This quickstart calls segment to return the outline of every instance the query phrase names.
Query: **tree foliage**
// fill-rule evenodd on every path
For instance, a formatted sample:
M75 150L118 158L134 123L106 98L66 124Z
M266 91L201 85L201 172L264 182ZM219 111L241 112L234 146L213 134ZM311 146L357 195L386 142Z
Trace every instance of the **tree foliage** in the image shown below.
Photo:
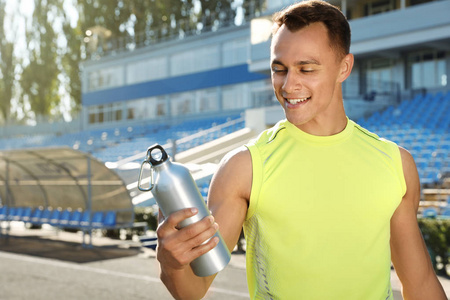
M29 102L32 111L38 116L46 116L50 115L51 109L57 106L61 100L59 89L61 83L58 74L60 73L59 64L60 61L57 44L57 34L54 29L53 25L55 21L56 14L62 10L62 0L35 0L35 6L30 25L26 30L26 36L27 48L29 52L28 59L28 63L23 68L21 79L22 96Z
M60 104L62 98L69 96L76 111L81 107L81 85L80 66L81 62L95 52L116 49L130 49L155 43L168 38L175 38L210 30L216 30L220 27L232 24L239 10L244 11L243 18L262 7L263 0L92 0L72 0L71 4L76 8L78 21L73 23L73 14L68 14L64 6L69 0L34 0L34 13L25 20L26 28L26 42L27 56L20 59L15 57L14 44L4 38L3 25L0 32L0 113L4 120L8 120L15 81L14 65L21 61L20 87L19 100L23 103L28 103L36 116L50 116ZM4 23L5 0L0 0L0 26ZM63 90L66 94L62 95Z
M67 44L62 53L62 66L66 79L65 89L69 94L73 103L73 114L79 111L81 107L81 92L82 90L81 81L80 62L82 61L81 48L83 35L80 26L80 22L74 27L71 26L71 19L64 13L62 28Z
M16 63L16 59L14 55L14 43L7 40L5 32L5 13L0 13L0 82L0 111L3 121L7 122L9 119L11 108L11 101L13 96L14 78L15 77L14 66ZM6 0L2 0L0 3L0 12L5 12Z

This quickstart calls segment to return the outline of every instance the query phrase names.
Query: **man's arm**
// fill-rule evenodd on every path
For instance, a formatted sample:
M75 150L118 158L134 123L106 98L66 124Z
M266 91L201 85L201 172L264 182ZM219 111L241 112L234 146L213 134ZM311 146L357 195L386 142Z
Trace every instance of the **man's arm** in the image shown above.
M247 149L241 148L225 157L211 182L208 200L208 205L214 218L207 218L181 229L177 229L177 225L185 219L193 215L197 212L190 209L182 210L174 213L161 222L157 230L158 238L157 258L160 263L161 271L160 277L172 295L177 299L200 299L205 295L216 275L205 277L196 277L189 265L191 261L212 249L219 242L215 238L204 244L202 243L213 236L220 224L220 232L231 252L236 244L240 235L247 210L252 180L252 173L251 156Z
M442 287L435 274L428 252L417 223L417 214L420 198L420 185L418 173L413 159L410 153L404 149L400 147L404 174L407 190L399 206L391 219L391 245L392 261L403 287L402 293L405 300L424 299L432 299L441 300L447 299Z

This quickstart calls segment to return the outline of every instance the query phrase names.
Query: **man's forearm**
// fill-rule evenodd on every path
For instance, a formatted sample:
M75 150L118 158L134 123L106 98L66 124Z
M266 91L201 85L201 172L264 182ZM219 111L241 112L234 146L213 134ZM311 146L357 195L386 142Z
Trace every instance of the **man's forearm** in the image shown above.
M192 299L197 300L203 298L207 291L212 281L215 276L207 277L199 277L195 275L190 267L180 270L172 270L170 271L161 269L160 277L162 281L166 287L175 299L185 300Z
M435 276L429 276L422 284L414 286L409 288L403 285L403 289L402 293L405 300L433 299L440 300L447 300L445 293L442 286L439 281Z

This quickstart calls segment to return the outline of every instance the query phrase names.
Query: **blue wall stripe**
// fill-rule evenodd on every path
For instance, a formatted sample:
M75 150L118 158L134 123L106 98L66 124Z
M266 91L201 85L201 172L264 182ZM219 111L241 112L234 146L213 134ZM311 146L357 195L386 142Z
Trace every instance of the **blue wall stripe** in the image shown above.
M270 76L263 74L248 72L248 64L241 65L218 69L186 75L169 78L114 88L99 91L84 93L82 97L82 103L87 106L94 105L106 104L115 102L156 96L190 91L247 82L266 79Z

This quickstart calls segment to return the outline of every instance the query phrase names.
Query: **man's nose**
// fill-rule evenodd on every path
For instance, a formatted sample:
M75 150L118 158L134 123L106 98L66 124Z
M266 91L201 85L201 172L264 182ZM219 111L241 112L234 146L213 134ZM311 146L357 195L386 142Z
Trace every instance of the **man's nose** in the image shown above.
M295 72L290 71L286 74L282 88L286 93L293 93L301 90L302 87L300 75Z

